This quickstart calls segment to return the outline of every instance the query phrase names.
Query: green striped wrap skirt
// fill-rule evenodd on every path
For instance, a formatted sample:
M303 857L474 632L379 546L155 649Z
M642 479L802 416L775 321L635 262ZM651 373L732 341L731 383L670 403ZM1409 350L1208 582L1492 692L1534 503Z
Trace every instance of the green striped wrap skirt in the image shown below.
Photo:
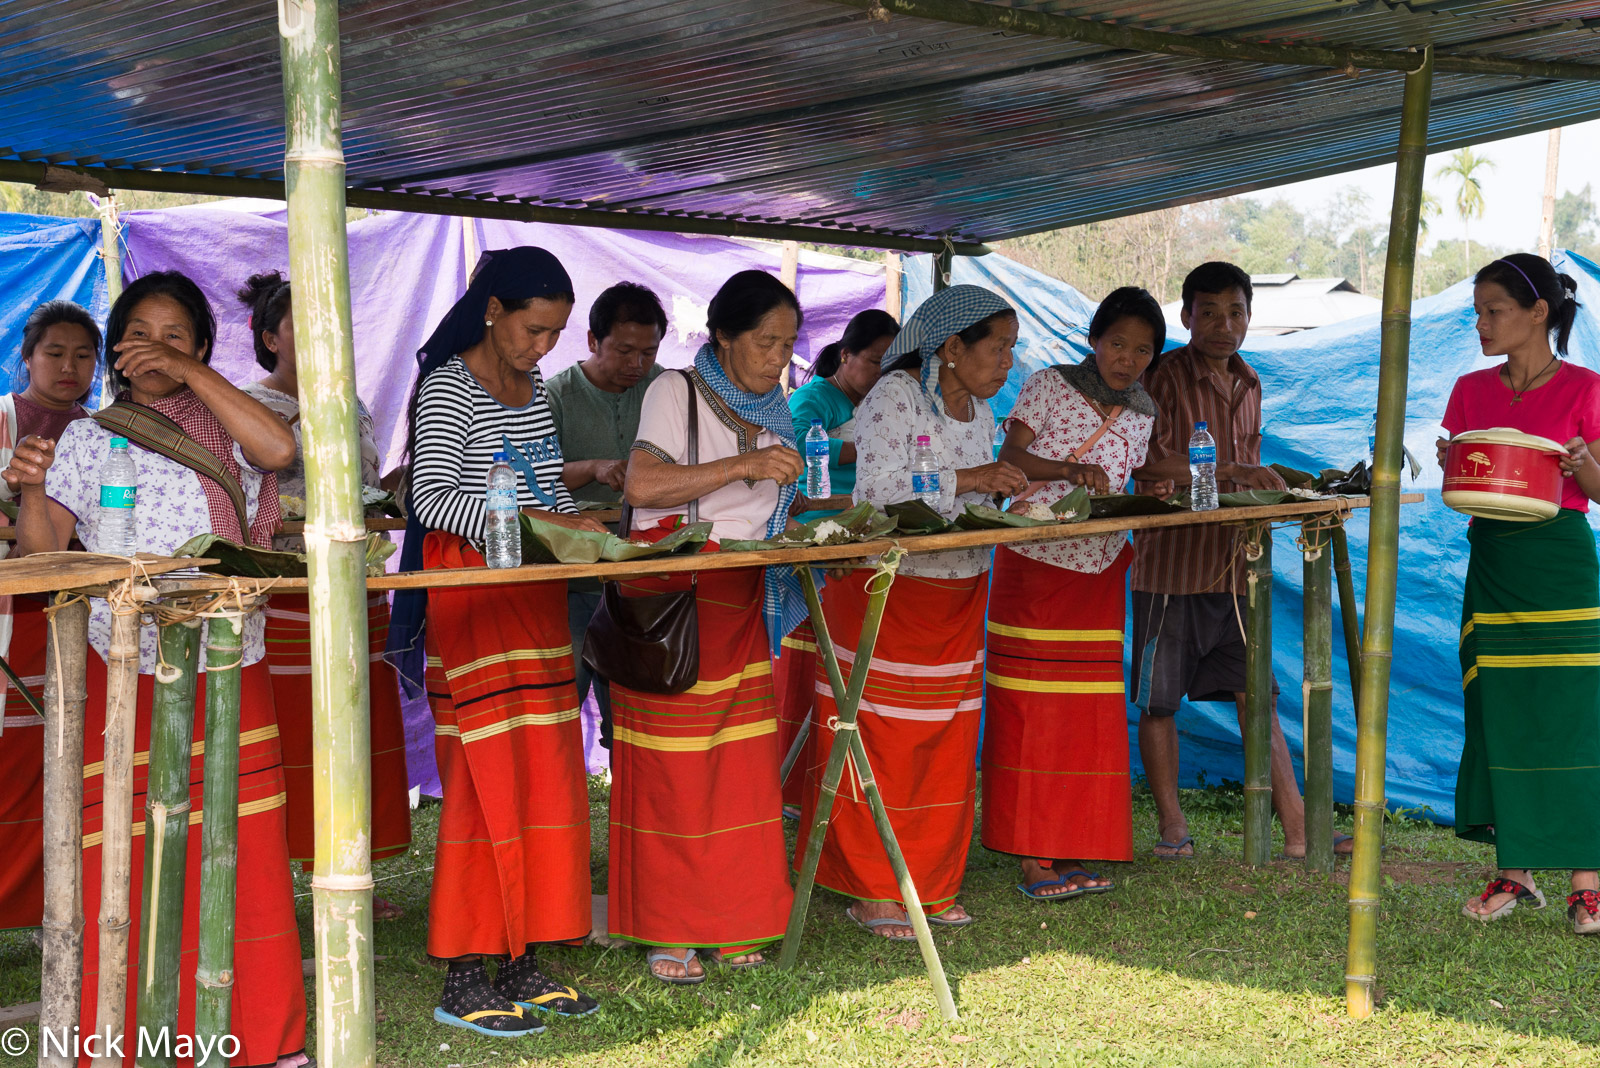
M1528 523L1475 519L1469 531L1471 551L1464 595L1460 649L1465 709L1465 739L1456 792L1457 835L1463 838L1495 844L1500 868L1583 869L1600 867L1600 823L1589 817L1600 792L1600 570L1593 533L1584 514L1565 508L1552 520Z

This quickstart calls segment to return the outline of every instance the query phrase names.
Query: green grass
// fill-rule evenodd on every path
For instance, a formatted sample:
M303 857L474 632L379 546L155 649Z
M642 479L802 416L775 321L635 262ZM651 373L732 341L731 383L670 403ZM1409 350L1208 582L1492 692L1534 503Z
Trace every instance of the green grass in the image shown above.
M1485 926L1458 916L1459 905L1490 874L1491 853L1428 823L1403 819L1390 825L1379 955L1381 1009L1366 1023L1345 1018L1342 981L1346 923L1343 868L1333 879L1310 876L1294 861L1255 871L1240 864L1241 801L1234 791L1212 790L1184 795L1201 858L1191 863L1150 859L1154 819L1148 794L1135 798L1139 861L1100 866L1119 881L1115 894L1055 904L1030 903L1016 893L1013 860L973 846L962 901L980 921L969 929L936 934L963 1015L957 1024L939 1021L915 946L872 940L842 919L843 898L817 892L797 972L718 973L696 988L669 988L646 977L642 953L630 947L553 949L541 955L550 970L602 999L602 1013L584 1020L552 1020L544 1036L513 1041L480 1038L431 1023L444 970L424 953L431 845L439 809L430 803L415 813L414 851L378 865L379 893L407 909L406 917L376 926L378 1054L384 1068L504 1065L1107 1065L1118 1066L1595 1065L1600 1059L1600 939L1579 940L1562 918L1565 878L1546 872L1541 882L1553 906ZM37 998L38 954L25 935L0 935L0 1005ZM595 826L595 887L604 892L605 787L591 786ZM310 953L310 901L306 878L295 880L306 953Z

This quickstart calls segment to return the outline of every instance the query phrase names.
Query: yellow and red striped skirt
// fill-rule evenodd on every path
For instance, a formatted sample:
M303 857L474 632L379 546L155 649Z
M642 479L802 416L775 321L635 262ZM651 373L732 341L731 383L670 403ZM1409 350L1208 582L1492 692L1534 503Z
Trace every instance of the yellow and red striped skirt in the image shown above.
M779 729L778 756L781 763L814 705L817 664L817 648L811 623L806 620L780 642L780 653L773 667ZM803 803L805 771L810 764L816 730L814 723L799 757L782 789L782 801L785 806L799 806Z
M5 719L0 738L0 859L0 930L38 926L42 921L42 775L44 722L14 683L7 683L1 716ZM45 668L45 644L48 628L42 599L18 596L12 598L13 630L7 661L41 703Z
M971 842L975 809L976 764L982 701L983 624L988 583L986 573L963 579L897 577L889 596L858 715L861 738L908 868L926 910L934 914L946 910L958 896ZM848 773L840 785L817 873L816 884L857 899L901 902L900 892L863 793ZM868 599L865 587L871 573L860 573L825 587L823 609L844 675L849 677ZM820 663L816 677L816 737L795 860L803 856L823 773L837 737L827 726L837 711L834 694Z
M312 694L308 596L303 594L273 594L267 607L265 637L268 669L271 675L287 791L286 819L291 860L302 862L308 871L315 856L315 834L311 712ZM368 598L371 778L371 859L379 860L404 852L410 843L409 787L404 730L395 670L382 659L389 621L387 598L382 592Z
M434 716L437 761L444 794L429 912L428 953L444 959L479 954L521 955L529 944L584 938L591 928L590 832L583 745L566 610L566 583L430 589L427 612L428 692ZM425 537L424 568L482 567L484 558L459 536L436 531Z
M792 899L780 811L778 734L767 633L762 614L763 574L760 569L702 572L698 579L699 682L683 694L646 694L612 683L614 720L610 833L609 934L649 945L718 948L736 952L781 938ZM641 595L687 588L687 575L625 582L624 595Z
M1087 574L1040 562L1002 547L996 553L989 604L986 725L983 749L982 843L988 849L1039 859L1132 860L1131 786L1123 654L1126 573L1133 554L1127 545L1110 568L1100 574Z

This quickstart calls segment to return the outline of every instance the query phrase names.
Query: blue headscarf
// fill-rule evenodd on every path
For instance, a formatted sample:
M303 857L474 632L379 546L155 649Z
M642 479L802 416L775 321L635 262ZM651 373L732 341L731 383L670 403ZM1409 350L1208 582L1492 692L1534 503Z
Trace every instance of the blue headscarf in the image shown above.
M747 393L733 383L716 357L712 343L707 342L696 354L694 365L699 376L740 418L751 424L771 431L787 447L798 450L793 416L781 386L762 394ZM777 657L781 640L808 617L808 609L796 573L792 567L765 568L764 612L772 655ZM797 484L780 485L777 506L767 519L766 536L771 539L786 529L791 505L797 493Z
M922 390L936 413L945 416L938 379L939 361L937 350L952 336L996 314L1015 311L1010 304L998 294L979 286L964 284L948 288L932 295L914 311L883 357L882 364L887 367L896 357L915 351L921 354L920 382Z
M413 419L416 398L425 380L448 360L479 343L483 339L489 298L511 303L540 298L574 300L574 289L569 275L555 255L539 247L523 246L483 253L473 271L466 292L453 305L418 352L419 373L413 390ZM422 641L426 609L426 590L404 590L395 595L384 657L396 670L410 697L422 692L426 660ZM408 500L406 529L399 570L404 572L422 569L423 543L428 529L418 519L413 501Z

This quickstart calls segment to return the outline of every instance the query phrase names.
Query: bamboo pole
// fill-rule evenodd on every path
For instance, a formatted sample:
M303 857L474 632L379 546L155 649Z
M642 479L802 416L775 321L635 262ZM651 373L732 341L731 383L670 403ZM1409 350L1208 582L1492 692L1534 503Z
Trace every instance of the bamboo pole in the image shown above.
M902 306L903 300L902 285L903 271L900 253L888 249L884 254L886 299L884 308L896 322L902 322Z
M307 489L306 541L310 600L314 798L317 832L312 890L316 948L316 1025L319 1064L369 1068L376 1064L372 944L372 914L369 678L365 550L345 222L345 165L342 151L338 4L333 0L280 0L279 17L285 108L289 246Z
M791 744L780 765L780 785L786 784L803 750L812 728L813 712L808 711L801 723Z
M124 1034L126 1019L133 815L133 772L140 658L140 610L133 592L134 581L130 578L111 591L112 617L106 671L106 700L102 790L101 892L96 1019L95 1030L103 1042ZM101 1055L94 1059L95 1068L121 1068L122 1056Z
M1347 1012L1358 1019L1373 1013L1380 881L1380 854L1385 808L1386 731L1397 581L1401 475L1410 335L1410 305L1426 154L1433 68L1431 46L1419 71L1406 77L1383 299L1376 456L1373 475L1361 689L1355 791L1355 844L1349 885L1350 925L1346 972Z
M45 713L45 742L43 772L43 935L39 1034L71 1035L80 1022L83 924L81 874L84 723L85 719L88 601L80 596L57 593L49 617L44 695ZM40 1068L76 1068L76 1058L65 1052L47 1055L41 1042Z
M241 669L243 651L240 626L245 606L240 598L232 608L209 614L206 645L205 734L202 812L198 960L196 974L195 1047L210 1053L195 1068L227 1068L229 1058L221 1052L222 1039L230 1034L238 844L239 757Z
M1305 793L1306 867L1313 872L1331 872L1334 865L1332 759L1332 669L1331 538L1327 526L1311 519L1303 522L1303 542L1306 547L1303 569L1304 712L1303 737Z
M186 888L191 768L200 621L166 622L157 629L160 658L153 689L146 801L145 846L139 953L138 1040L137 1068L175 1068L180 980L181 936Z
M951 1021L960 1018L922 906L877 786L857 726L858 711L889 592L903 553L895 549L879 564L871 587L849 682L845 684L822 609L814 577L809 567L800 571L819 651L838 702L836 736L823 779L778 966L787 970L796 962L824 838L848 755L855 767L900 891L943 1018Z
M1244 862L1257 867L1270 863L1272 836L1272 784L1271 780L1272 654L1271 609L1272 573L1272 532L1269 524L1252 524L1247 540L1246 678L1247 686L1243 741L1245 763L1244 806Z
M1554 238L1554 210L1558 180L1561 133L1562 127L1556 126L1549 131L1547 139L1547 155L1538 250L1541 257L1548 259L1552 250Z
M1360 714L1359 698L1360 692L1361 631L1346 532L1341 520L1332 530L1332 543L1346 655L1350 678L1352 702L1358 723Z
M98 210L101 226L102 249L101 254L106 281L106 292L108 304L114 304L120 295L123 287L120 233L116 202L112 195L99 198ZM113 361L106 361L101 384L101 406L110 403L114 392L112 385Z
M937 293L949 287L951 283L951 276L953 268L953 248L945 247L934 253L932 259L932 282L933 292Z

